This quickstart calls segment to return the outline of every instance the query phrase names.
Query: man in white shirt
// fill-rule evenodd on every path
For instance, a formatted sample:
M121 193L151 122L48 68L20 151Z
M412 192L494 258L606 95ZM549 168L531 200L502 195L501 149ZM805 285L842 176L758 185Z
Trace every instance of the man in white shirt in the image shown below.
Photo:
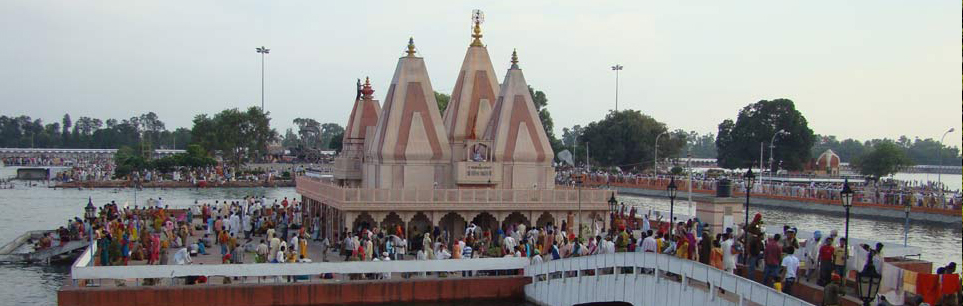
M180 248L174 255L174 260L177 265L182 265L191 264L192 262L189 252L187 248Z
M506 235L503 245L503 249L506 254L513 254L516 246L515 240L513 237L509 236Z
M658 246L657 242L651 232L651 230L647 231L648 235L646 238L644 238L641 244L640 251L643 252L658 253Z
M723 254L723 269L728 272L733 273L736 267L736 263L737 253L733 249L734 242L729 233L725 233L723 242L720 244Z
M799 259L793 254L795 250L794 250L792 246L787 246L787 255L783 259L781 263L783 270L783 292L791 295L793 286L796 281L797 273L799 266Z

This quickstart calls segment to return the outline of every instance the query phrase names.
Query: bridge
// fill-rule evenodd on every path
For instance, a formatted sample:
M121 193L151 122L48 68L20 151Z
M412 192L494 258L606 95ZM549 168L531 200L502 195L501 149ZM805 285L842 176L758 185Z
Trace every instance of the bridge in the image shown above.
M807 302L713 267L667 255L635 252L598 255L557 260L531 265L528 258L491 258L365 262L330 262L274 264L110 266L94 266L90 255L97 250L94 244L71 267L72 285L65 286L58 294L58 305L106 305L110 301L136 298L141 305L167 305L174 301L190 301L196 305L220 305L227 301L238 304L281 305L316 305L358 303L396 303L474 299L526 300L539 305L551 306L595 302L623 301L636 305L731 306L740 305L807 306ZM201 285L181 286L184 277L206 275L210 283ZM351 277L364 274L392 275L391 279L358 281ZM213 285L216 276L235 279L231 285ZM294 283L284 283L282 278L287 276L308 278ZM156 279L155 286L141 287L138 280ZM334 279L323 279L315 276L335 273ZM462 271L474 272L474 276L462 276ZM112 287L118 284L131 284L122 288ZM142 290L149 290L151 294L143 295ZM87 288L96 283L97 289Z

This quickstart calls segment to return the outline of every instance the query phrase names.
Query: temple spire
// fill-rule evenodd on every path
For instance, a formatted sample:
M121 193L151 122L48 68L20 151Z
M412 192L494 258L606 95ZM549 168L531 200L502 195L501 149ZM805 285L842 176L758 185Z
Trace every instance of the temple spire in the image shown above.
M517 50L513 49L513 51L511 59L511 68L513 69L517 69L519 68L517 64L518 64L518 61Z
M484 22L484 13L477 9L473 11L473 15L472 17L474 25L473 29L473 33L471 36L473 40L470 46L475 46L482 47L484 46L480 40L483 36L481 33L480 23Z
M410 37L408 43L406 52L408 57L415 57L415 46L413 41L413 37Z

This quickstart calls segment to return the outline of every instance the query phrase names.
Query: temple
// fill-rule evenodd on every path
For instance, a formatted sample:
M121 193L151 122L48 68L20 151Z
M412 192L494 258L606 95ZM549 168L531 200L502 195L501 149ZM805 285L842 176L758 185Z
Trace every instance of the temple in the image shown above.
M335 161L333 176L309 175L297 177L297 189L311 215L324 215L325 235L332 239L337 238L336 232L376 227L395 230L401 227L404 236L417 237L436 228L450 233L449 243L462 237L469 222L485 230L510 229L522 224L527 227L568 224L571 231L580 225L583 232L591 232L593 222L602 227L608 223L609 198L615 195L612 191L555 186L554 153L542 125L515 52L502 83L498 84L488 49L481 41L481 19L473 19L472 38L458 74L449 104L442 115L438 108L424 58L417 56L414 40L410 38L404 55L399 59L382 107L374 99L369 79L360 86L345 130L343 151Z

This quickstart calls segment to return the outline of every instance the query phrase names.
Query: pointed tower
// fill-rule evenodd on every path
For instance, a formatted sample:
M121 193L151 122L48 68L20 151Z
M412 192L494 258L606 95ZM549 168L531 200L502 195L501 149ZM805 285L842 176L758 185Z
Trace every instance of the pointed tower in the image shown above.
M364 85L361 84L359 78L356 99L344 132L342 153L335 160L335 167L334 178L340 185L350 187L360 187L362 176L362 167L367 139L373 139L381 109L379 101L373 99L374 90L371 88L370 79L366 77Z
M405 56L399 59L372 141L367 148L364 169L364 188L411 189L430 189L437 185L442 188L450 185L450 147L423 58L415 56L415 46L411 38Z
M502 83L498 100L491 120L486 130L485 136L493 140L493 159L501 164L503 176L499 189L549 189L554 188L555 171L551 164L554 154L540 120L523 74L518 67L517 53L513 51L511 65Z
M498 84L487 48L481 41L482 36L480 25L484 20L481 11L476 10L473 15L472 40L465 55L450 101L444 113L444 122L451 147L454 176L458 185L488 186L497 182L500 178L489 175L476 175L491 173L491 171L477 171L481 168L488 169L489 165L480 164L490 161L491 141L483 137L494 107L498 91Z

